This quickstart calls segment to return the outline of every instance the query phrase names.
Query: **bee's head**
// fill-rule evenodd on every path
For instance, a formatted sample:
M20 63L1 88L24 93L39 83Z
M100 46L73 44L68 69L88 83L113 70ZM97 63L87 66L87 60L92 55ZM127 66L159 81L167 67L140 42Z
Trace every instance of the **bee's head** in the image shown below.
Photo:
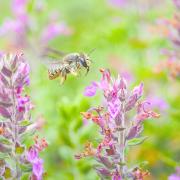
M86 68L88 74L90 63L91 65L91 61L88 55L84 53L81 53L80 56L80 62L83 67Z

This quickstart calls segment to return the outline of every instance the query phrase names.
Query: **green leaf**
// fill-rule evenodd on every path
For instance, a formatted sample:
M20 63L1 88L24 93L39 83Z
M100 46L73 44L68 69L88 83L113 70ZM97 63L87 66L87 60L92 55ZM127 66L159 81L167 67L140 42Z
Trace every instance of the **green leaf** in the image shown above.
M24 174L21 178L21 180L25 180L30 179L30 175L28 173Z
M4 159L3 160L6 158L8 158L10 156L6 153L1 153L0 151L0 160Z
M119 162L118 164L121 166L125 166L127 164L124 162Z
M21 170L25 173L28 173L32 171L32 165L30 164L20 164L20 165Z
M11 141L3 136L0 136L0 143L7 145L11 145L13 143Z
M141 144L147 139L147 135L146 137L132 138L134 139L128 140L128 144L127 142L128 146L133 146Z
M20 122L20 126L27 126L31 124L33 124L28 120L24 120Z

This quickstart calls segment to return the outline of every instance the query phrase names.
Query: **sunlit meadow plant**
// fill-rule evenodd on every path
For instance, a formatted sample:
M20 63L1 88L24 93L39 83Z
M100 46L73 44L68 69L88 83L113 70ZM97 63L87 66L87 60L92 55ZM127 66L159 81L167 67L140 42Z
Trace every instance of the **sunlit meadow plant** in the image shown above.
M33 107L29 96L24 92L25 87L29 85L29 74L30 70L29 66L21 53L18 55L2 55L0 59L0 177L3 179L15 179L19 180L26 176L26 179L41 180L44 172L43 165L43 160L39 157L39 153L48 145L45 139L40 139L35 135L33 146L27 147L25 142L32 139L38 125L37 123L33 123L30 112Z
M31 12L32 11L39 14L39 13L43 14L46 8L45 7L45 2L40 0L39 1L23 0L11 0L11 4L10 2L11 7L12 17L8 17L4 19L4 20L0 25L0 36L4 38L4 37L9 38L8 47L6 48L15 50L27 48L34 49L35 44L36 45L40 46L45 43L47 44L50 41L62 35L66 36L71 34L72 30L68 27L66 23L60 20L59 21L59 17L57 13L53 11L49 12L49 9L48 12L48 19L43 25L43 27L39 27L38 20L36 16L35 18ZM37 34L35 39L32 35L30 34ZM37 29L41 29L40 33L39 31L38 33Z
M167 69L170 75L173 79L179 79L180 77L180 50L179 52L180 46L180 0L173 0L175 7L175 11L174 16L170 19L162 19L159 21L159 25L161 30L170 41L172 45L172 48L163 50L163 55L164 53L167 57L168 58L166 62L160 63L157 68L158 71L164 69L162 70Z
M119 77L116 79L113 78L108 70L101 69L102 77L101 82L94 82L89 86L85 90L85 96L95 96L97 89L101 90L104 96L104 101L100 106L91 108L86 112L82 112L83 120L91 120L98 126L100 130L99 132L102 138L97 146L94 146L92 142L87 142L87 143L83 152L74 156L78 159L86 157L93 157L97 160L97 164L95 165L95 169L97 173L102 179L123 180L128 179L139 180L143 180L145 176L149 175L149 172L141 169L138 165L134 165L133 167L129 167L127 163L127 152L131 146L135 146L144 142L147 137L142 137L141 134L143 130L143 124L144 120L152 118L158 118L160 115L154 112L149 109L149 102L145 101L139 101L143 93L143 86L142 82L139 86L136 86L130 93L128 90L126 81L123 77ZM132 114L136 111L135 115Z

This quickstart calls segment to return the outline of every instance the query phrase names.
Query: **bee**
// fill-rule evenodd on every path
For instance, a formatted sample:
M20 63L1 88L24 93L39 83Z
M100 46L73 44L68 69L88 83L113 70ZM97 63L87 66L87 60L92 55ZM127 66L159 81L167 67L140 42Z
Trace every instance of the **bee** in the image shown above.
M46 48L44 55L44 56L54 58L52 59L57 59L59 60L50 61L50 60L45 62L48 68L48 75L50 80L57 79L55 78L61 77L61 85L67 78L67 76L68 74L77 75L80 69L85 68L87 72L85 73L88 74L90 67L91 61L88 54L84 53L72 53L66 54L60 51L54 49L48 48Z

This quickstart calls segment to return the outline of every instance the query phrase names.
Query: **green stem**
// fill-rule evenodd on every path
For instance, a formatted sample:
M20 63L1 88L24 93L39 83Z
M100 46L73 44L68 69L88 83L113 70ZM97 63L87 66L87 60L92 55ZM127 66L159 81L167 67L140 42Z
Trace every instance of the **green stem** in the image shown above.
M21 171L19 167L19 159L16 153L16 147L18 136L17 128L16 113L17 104L15 94L15 89L12 82L12 78L10 81L10 83L12 91L12 97L13 107L12 120L11 118L12 122L12 126L13 142L14 142L13 153L15 164L15 178L18 180L20 180L21 175Z

